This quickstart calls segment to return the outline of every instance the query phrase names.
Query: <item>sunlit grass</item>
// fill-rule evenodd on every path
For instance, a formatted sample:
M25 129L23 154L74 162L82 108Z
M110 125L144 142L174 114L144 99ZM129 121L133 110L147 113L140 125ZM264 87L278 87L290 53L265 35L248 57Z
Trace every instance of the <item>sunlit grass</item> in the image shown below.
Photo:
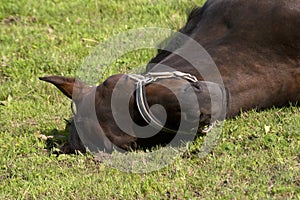
M37 77L47 75L58 75L75 76L78 68L97 45L113 35L135 28L148 27L163 27L177 30L185 23L187 12L197 5L201 5L203 1L152 1L148 0L120 1L81 0L65 1L15 1L10 0L0 2L0 164L0 199L154 199L186 199L190 198L225 199L271 199L299 199L300 189L299 149L300 145L300 107L275 108L260 112L252 111L226 121L218 144L208 156L200 159L192 152L199 147L197 141L191 145L188 156L175 159L173 163L160 170L149 173L137 174L123 172L96 161L92 155L62 155L57 157L46 150L47 143L36 136L42 135L65 134L66 119L71 116L70 101L52 86L39 81ZM142 50L128 53L113 63L106 76L116 73L127 73L135 67L145 64L156 53L152 50Z

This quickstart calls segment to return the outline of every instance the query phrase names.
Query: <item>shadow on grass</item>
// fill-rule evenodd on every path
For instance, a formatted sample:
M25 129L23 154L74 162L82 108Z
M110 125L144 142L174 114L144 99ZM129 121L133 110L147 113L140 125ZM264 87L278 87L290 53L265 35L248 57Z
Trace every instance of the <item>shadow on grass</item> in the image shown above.
M58 155L62 153L62 151L61 151L64 147L64 146L68 145L69 130L70 122L71 121L65 120L66 122L66 126L64 130L56 130L58 129L47 130L41 131L41 135L38 137L44 140L46 145L45 147L47 150L49 154L54 154Z

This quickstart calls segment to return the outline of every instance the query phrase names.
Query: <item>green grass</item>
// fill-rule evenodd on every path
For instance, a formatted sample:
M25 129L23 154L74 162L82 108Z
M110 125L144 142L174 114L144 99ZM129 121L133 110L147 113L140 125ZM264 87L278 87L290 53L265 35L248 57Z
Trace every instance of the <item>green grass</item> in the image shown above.
M150 173L136 174L122 172L95 161L91 155L62 155L57 157L48 153L46 141L37 138L39 134L51 135L56 134L65 134L65 120L71 116L70 101L52 86L39 81L37 77L45 75L59 75L74 76L78 68L97 44L104 41L113 35L135 28L158 26L177 30L185 23L187 11L196 6L202 4L202 0L194 1L161 1L139 0L128 1L73 0L68 2L59 0L45 1L16 1L9 0L0 2L0 154L0 199L7 199L189 199L246 199L300 199L300 107L277 108L261 112L252 111L225 122L221 137L212 153L201 159L192 154L183 158L177 158L173 163L162 169ZM115 62L106 76L118 72L126 72L141 63L146 63L156 52L142 50L128 54ZM191 149L198 147L196 142Z

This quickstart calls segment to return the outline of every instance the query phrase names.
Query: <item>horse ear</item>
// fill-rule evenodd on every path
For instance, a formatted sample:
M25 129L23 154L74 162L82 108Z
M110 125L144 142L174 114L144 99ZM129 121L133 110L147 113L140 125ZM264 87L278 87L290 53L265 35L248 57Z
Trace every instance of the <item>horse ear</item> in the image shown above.
M48 76L44 77L39 77L40 80L51 83L57 87L61 92L69 98L74 100L75 101L79 101L83 96L86 92L90 91L90 87L89 87L82 82L77 80L74 78L69 78L61 76Z

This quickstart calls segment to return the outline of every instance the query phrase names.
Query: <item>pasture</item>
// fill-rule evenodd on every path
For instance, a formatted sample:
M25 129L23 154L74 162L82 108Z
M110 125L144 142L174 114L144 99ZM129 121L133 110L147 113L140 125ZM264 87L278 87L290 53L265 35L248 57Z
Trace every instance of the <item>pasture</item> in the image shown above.
M204 3L200 0L184 0L160 1L140 0L126 1L76 0L68 1L54 0L50 1L24 0L16 1L9 0L0 2L0 156L0 199L7 199L248 199L300 199L300 106L291 106L283 108L275 108L258 112L254 110L225 121L220 138L216 146L208 156L200 158L192 152L200 147L197 141L190 146L185 157L179 157L166 167L157 171L142 174L126 173L109 167L95 160L92 155L55 155L50 153L66 136L66 122L72 115L70 108L70 101L53 86L40 82L38 77L46 75L55 75L74 76L78 68L97 45L114 35L131 29L145 27L160 27L178 30L186 22L187 14L191 9ZM115 61L105 76L120 72L125 73L129 71L135 66L145 65L157 52L153 49L142 49L128 54ZM56 136L45 141L46 136Z

